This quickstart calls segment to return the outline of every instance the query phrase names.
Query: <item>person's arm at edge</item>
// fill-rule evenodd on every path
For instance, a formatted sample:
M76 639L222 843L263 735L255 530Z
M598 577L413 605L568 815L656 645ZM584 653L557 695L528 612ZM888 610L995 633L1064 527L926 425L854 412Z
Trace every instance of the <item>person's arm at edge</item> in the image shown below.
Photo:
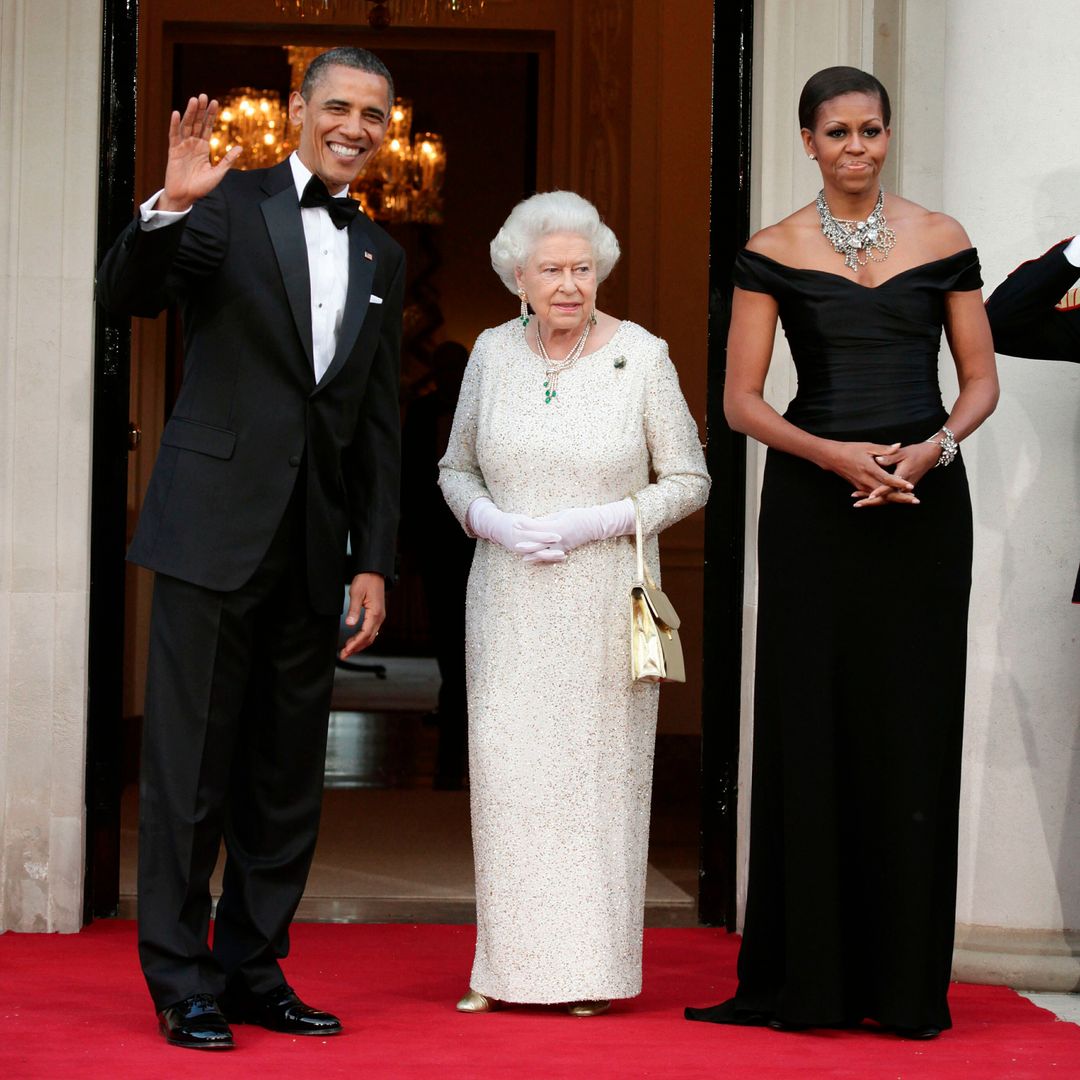
M1080 237L1057 243L1040 257L1022 263L992 292L985 304L996 351L1000 354L1035 359L1080 362L1080 308L1062 311L1056 306L1080 275Z

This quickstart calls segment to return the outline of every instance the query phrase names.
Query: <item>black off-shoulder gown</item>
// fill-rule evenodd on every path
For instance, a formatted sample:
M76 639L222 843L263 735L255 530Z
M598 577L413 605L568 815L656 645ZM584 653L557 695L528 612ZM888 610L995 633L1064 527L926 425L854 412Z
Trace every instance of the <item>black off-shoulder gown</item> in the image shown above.
M853 509L850 484L804 459L768 450L759 523L759 594L748 896L735 999L708 1009L687 1009L688 1018L722 1022L822 1026L851 1025L867 1018L905 1029L951 1026L947 1000L954 932L958 817L972 532L968 486L961 454L949 467L931 469L916 486L920 504ZM971 249L902 272L873 289L840 274L790 268L751 251L739 254L734 275L738 287L774 295L797 369L798 390L785 415L793 424L827 438L909 444L932 436L946 418L936 376L946 293L981 288L978 255Z

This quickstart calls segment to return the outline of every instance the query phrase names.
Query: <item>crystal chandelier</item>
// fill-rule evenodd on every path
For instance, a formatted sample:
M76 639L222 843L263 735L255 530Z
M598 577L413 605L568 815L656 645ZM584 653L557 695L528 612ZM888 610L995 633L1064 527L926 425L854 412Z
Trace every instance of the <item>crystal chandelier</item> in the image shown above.
M414 23L437 23L445 19L466 22L482 14L485 0L273 0L277 10L301 19L323 19L358 20L361 15L366 15L369 24L377 28L387 27L395 16L399 22Z
M406 221L441 224L443 219L441 191L446 169L446 151L441 136L428 132L411 134L413 108L411 102L398 97L393 106L386 136L381 148L352 186L366 213L377 220L402 222Z
M468 21L482 14L485 5L483 0L397 0L394 7L398 13L398 18L405 21L427 23L440 21L444 17Z
M278 93L245 87L231 90L222 101L215 127L210 139L211 159L214 164L236 145L244 147L239 166L246 169L268 167L280 162L293 148L287 133L287 115Z

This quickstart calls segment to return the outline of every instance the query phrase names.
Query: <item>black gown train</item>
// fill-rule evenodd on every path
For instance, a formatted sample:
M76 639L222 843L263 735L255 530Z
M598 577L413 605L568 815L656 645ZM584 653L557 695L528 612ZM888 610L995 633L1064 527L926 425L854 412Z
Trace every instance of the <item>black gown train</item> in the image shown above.
M932 468L916 486L920 504L853 509L849 482L799 457L768 450L759 523L759 603L748 896L735 999L709 1009L688 1009L687 1018L722 1022L820 1026L851 1025L868 1018L898 1029L949 1028L948 990L954 930L958 816L972 531L967 479L960 454L948 468ZM799 389L785 416L793 423L821 437L906 444L928 439L945 420L936 369L947 292L981 287L977 252L969 249L903 272L872 289L839 274L787 267L754 252L742 251L736 264L736 285L775 296L797 369Z

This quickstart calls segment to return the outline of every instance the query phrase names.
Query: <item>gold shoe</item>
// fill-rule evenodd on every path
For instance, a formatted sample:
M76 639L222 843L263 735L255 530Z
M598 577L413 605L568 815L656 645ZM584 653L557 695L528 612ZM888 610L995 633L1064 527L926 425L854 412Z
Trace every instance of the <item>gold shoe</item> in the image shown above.
M567 1005L567 1012L572 1016L583 1017L587 1017L599 1015L607 1011L610 1007L610 1001L602 1000L593 1000L591 1001L584 1001L574 1002Z
M467 994L457 1002L456 1009L461 1012L468 1013L480 1013L494 1011L501 1007L501 1003L495 999L487 997L470 988Z

